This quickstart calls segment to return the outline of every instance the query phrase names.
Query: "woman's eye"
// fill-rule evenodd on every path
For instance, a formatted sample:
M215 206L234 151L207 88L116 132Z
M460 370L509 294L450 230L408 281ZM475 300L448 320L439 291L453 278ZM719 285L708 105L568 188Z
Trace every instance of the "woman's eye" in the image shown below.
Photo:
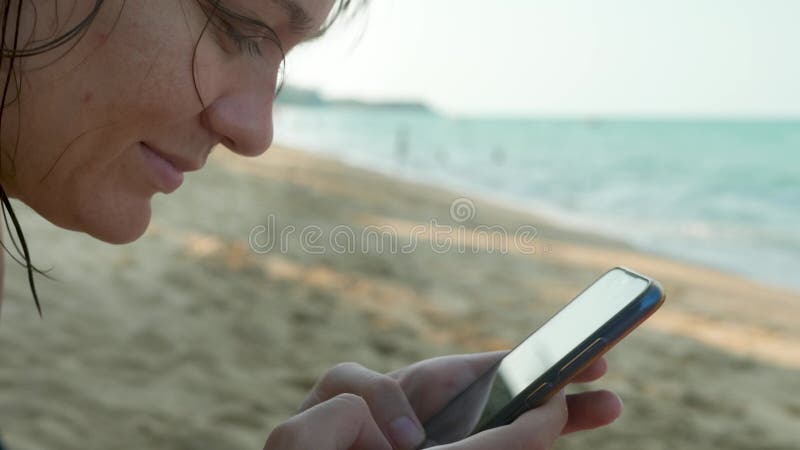
M223 21L220 25L220 27L226 36L232 43L235 47L236 51L241 52L246 52L253 56L262 56L261 43L264 37L245 34L238 30L230 24Z
M260 43L261 42L260 38L254 38L241 36L237 36L232 38L237 48L240 52L247 51L250 55L255 56L262 56L261 48Z

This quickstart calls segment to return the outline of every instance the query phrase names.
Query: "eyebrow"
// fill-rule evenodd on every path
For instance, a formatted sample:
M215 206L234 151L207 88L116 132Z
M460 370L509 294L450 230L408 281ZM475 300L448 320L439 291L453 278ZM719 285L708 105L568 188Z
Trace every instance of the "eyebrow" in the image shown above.
M305 34L312 31L312 25L313 21L309 14L297 3L293 0L272 0L272 2L276 4L285 11L289 18L289 23L292 31L298 34Z

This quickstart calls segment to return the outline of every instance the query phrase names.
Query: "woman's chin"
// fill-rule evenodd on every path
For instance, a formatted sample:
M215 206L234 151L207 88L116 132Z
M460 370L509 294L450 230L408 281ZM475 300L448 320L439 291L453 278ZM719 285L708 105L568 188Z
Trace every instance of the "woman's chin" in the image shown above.
M96 224L95 226L87 227L84 231L93 237L104 242L117 245L126 244L136 241L144 234L148 227L150 220L150 212L148 208L147 214L138 215L124 222L113 224Z
M151 208L149 199L137 199L137 201L129 201L117 202L104 208L91 207L81 212L75 231L84 232L97 239L112 244L126 244L137 240L144 234L148 227L151 219Z
M136 229L125 229L117 228L108 230L104 229L100 230L93 230L85 231L94 238L110 244L119 245L131 243L139 239L143 235L147 228L147 225Z
M85 233L101 241L112 244L126 244L137 240L144 234L150 223L152 211L151 206L152 195L143 195L139 192L100 190L100 196L96 193L99 189L87 190L77 195L72 191L59 196L49 190L32 197L16 197L44 218L56 226L68 230Z

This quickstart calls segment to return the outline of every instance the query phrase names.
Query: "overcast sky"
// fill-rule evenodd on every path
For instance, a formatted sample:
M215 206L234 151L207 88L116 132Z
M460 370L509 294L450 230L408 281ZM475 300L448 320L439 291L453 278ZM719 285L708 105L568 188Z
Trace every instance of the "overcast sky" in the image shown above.
M364 21L348 23L317 42L299 48L288 58L288 83L318 89L330 96L370 99L419 99L451 114L535 116L539 115L716 116L800 117L800 0L373 0Z

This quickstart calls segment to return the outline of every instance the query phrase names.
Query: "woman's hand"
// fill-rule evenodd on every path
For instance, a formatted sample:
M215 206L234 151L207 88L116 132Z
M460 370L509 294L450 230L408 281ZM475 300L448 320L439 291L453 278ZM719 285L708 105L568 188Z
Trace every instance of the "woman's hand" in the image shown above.
M386 375L375 372L353 363L341 364L328 371L317 383L301 407L302 413L272 433L282 435L285 443L294 432L305 434L307 439L296 439L290 442L302 442L305 446L269 446L278 441L271 435L266 448L308 449L376 449L389 448L404 450L417 448L424 440L421 422L428 419L500 358L504 352L440 357L424 361ZM599 391L566 396L561 392L544 405L522 415L512 424L483 432L462 441L438 448L456 450L503 449L548 449L561 434L603 426L617 418L621 411L621 402L615 394L605 391ZM606 361L601 358L586 369L573 382L589 382L601 377L606 371ZM344 399L351 404L345 407L340 400L343 393L356 394ZM334 442L345 447L332 447Z
M264 450L392 450L391 446L371 416L369 408L363 398L353 394L342 394L318 404L293 417L273 430L265 445Z
M434 448L438 450L479 450L500 448L514 450L551 448L558 437L564 434L604 426L614 421L621 413L622 403L616 395L608 391L595 391L565 396L563 390L551 398L547 403L522 415L509 425L485 431L458 442ZM449 401L504 356L506 352L489 353L440 357L420 362L390 374L394 378L398 379L420 421L427 421ZM573 379L573 383L583 383L593 381L603 376L607 370L607 363L604 358L600 358Z
M447 356L425 360L391 373L387 375L398 380L412 407L421 421L426 421L442 408L453 398L508 352L492 352L475 354ZM567 434L572 432L595 428L611 423L621 414L622 405L618 395L608 391L594 391L570 395L563 398L569 410L568 420L559 434ZM601 378L607 372L607 361L602 356L574 378L571 383L587 383Z

